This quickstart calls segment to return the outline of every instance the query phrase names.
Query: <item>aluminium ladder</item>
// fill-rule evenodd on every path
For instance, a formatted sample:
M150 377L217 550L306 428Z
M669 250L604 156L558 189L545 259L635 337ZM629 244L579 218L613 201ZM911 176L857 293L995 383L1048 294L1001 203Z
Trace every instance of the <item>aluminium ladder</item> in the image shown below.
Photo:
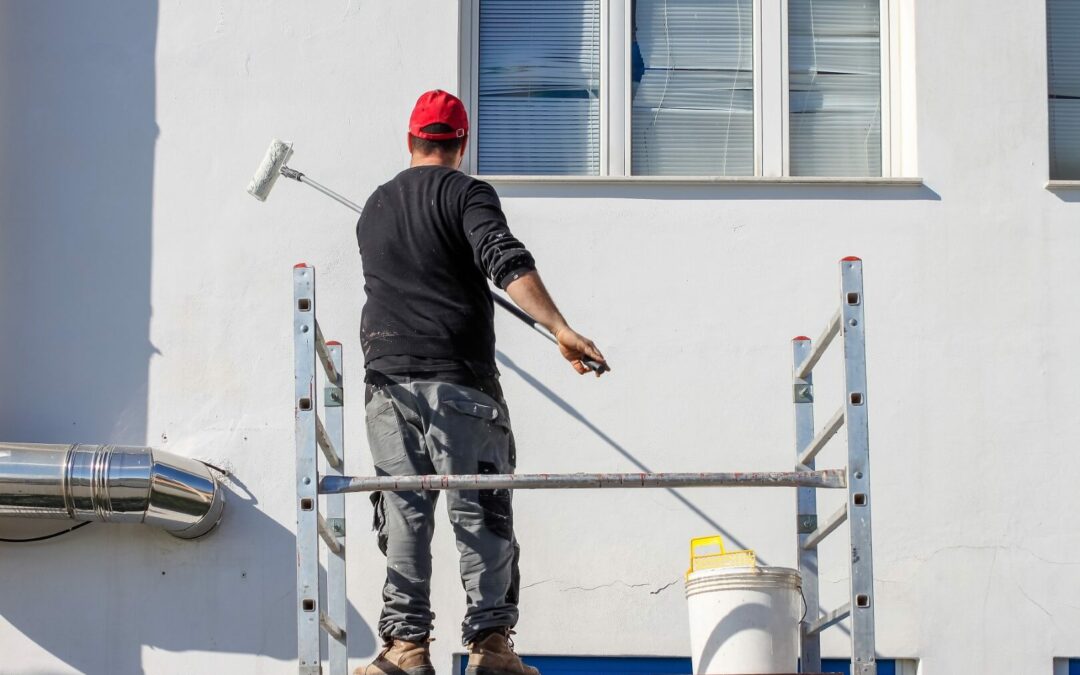
M315 269L302 263L294 267L294 325L297 522L297 602L299 675L322 675L321 631L327 634L330 675L347 675L345 556L345 493L385 490L636 488L711 487L796 487L798 559L807 611L800 626L801 668L804 673L821 671L820 632L850 617L853 675L876 675L870 495L862 263L857 257L841 259L841 305L816 343L802 336L793 339L793 392L796 438L796 466L793 472L719 473L638 473L351 477L344 474L342 351L340 343L325 341L315 314ZM850 602L820 617L817 545L847 521L850 533ZM816 435L813 419L813 369L837 334L842 336L846 396L842 406ZM844 425L848 430L848 463L844 469L816 470L815 457ZM819 524L816 509L816 489L847 489L846 504ZM318 361L324 372L324 423L318 414ZM325 589L320 577L320 537L328 554ZM325 498L326 519L320 514L320 494Z
M816 489L810 486L796 488L798 561L806 610L801 627L801 663L803 672L818 672L821 668L820 632L846 618L851 617L852 675L876 675L875 624L874 620L870 485L866 382L865 334L862 262L858 257L847 257L840 260L841 282L841 303L815 344L802 335L793 339L793 398L795 413L796 470L814 471L816 456L842 427L847 426L848 461L846 466L848 499L839 509L819 523L816 506ZM846 521L850 525L850 597L847 603L819 617L818 545ZM845 400L821 430L815 434L814 418L813 369L837 334L842 335L844 368Z

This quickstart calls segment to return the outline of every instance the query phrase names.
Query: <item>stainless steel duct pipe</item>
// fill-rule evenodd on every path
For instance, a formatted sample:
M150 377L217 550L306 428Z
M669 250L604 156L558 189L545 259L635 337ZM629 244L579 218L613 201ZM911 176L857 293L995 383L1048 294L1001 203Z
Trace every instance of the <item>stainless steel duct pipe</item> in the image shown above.
M213 529L221 518L225 499L224 491L210 470L201 462L147 447L99 445L57 445L0 443L0 516L39 518L67 518L79 521L144 523L161 527L174 536L185 539L200 537Z

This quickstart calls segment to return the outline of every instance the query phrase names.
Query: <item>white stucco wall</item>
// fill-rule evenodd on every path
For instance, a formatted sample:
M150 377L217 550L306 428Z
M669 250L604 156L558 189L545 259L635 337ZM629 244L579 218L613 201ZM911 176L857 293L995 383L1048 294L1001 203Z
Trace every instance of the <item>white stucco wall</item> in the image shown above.
M318 312L327 337L345 343L349 471L370 473L363 431L358 331L362 280L349 211L294 183L279 183L265 205L243 191L272 136L296 143L294 165L357 199L405 166L405 120L418 92L458 81L455 2L8 2L0 3L0 435L5 441L146 443L229 467L236 475L222 528L203 542L181 542L150 528L94 525L49 543L0 547L0 671L7 673L295 673L292 402L291 265L303 259L318 268ZM500 313L497 322L504 383L518 438L521 471L783 470L791 467L790 337L817 333L837 302L837 259L853 253L865 259L878 635L880 656L919 658L924 675L1050 673L1052 657L1080 656L1080 491L1076 491L1080 366L1073 352L1080 325L1080 191L1048 191L1044 6L1040 0L919 2L914 15L918 171L924 187L500 185L512 227L534 252L549 286L573 324L599 342L616 370L602 381L576 377L537 336ZM793 492L683 490L684 502L663 491L521 493L515 498L525 577L518 645L526 654L688 654L681 581L688 538L722 529L772 564L794 565ZM350 504L350 652L358 666L374 651L382 570L368 526L371 506L359 495ZM435 547L436 664L447 672L464 604L452 538L443 515ZM842 540L822 550L825 605L840 604L846 584ZM840 401L836 353L824 360L817 395L821 423ZM5 522L3 537L50 531L56 524ZM843 656L846 635L833 628L825 652ZM820 464L843 464L835 447Z

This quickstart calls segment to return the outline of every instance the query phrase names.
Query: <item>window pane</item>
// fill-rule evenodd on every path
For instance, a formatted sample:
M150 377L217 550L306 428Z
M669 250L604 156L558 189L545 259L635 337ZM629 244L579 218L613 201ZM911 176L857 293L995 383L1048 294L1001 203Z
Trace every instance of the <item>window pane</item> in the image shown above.
M632 173L636 175L754 175L753 47L753 0L635 0L633 9L632 72Z
M600 0L480 0L479 38L477 148L479 174L547 174L594 175L599 172L600 120L599 91L600 63Z
M1048 39L1050 147L1050 178L1055 179L1080 179L1080 0L1048 0Z
M789 97L790 111L789 144L790 174L797 176L881 176L881 129L880 17L878 0L789 0Z

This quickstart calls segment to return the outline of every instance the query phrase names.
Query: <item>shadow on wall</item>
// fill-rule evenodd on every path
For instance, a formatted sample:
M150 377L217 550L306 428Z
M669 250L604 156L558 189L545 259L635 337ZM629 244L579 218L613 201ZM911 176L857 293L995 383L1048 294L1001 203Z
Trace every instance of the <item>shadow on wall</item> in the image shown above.
M578 410L530 373L522 368L502 351L496 351L496 359L502 367L518 376L569 416L584 426L612 449L629 461L642 472L649 473L653 471L624 447L595 425ZM678 490L669 488L665 490L690 511L739 548L750 548L742 540L720 524ZM850 629L842 623L836 626L845 634L850 634ZM760 564L768 565L768 561L759 555L757 559ZM820 609L820 616L824 616L826 612Z
M156 351L149 342L153 177L157 133L155 68L158 4L152 1L100 2L0 0L0 383L0 441L142 444L146 443L148 361ZM0 650L9 655L0 671L21 673L18 652L30 640L77 672L134 674L156 669L142 665L153 652L258 655L285 661L296 659L295 592L295 539L292 532L262 512L243 485L234 482L220 529L202 541L184 542L148 527L94 524L54 540L32 544L0 544L0 616L13 627L0 631ZM0 521L1 536L26 537L67 528L67 521ZM353 608L349 616L350 654L362 658L374 650L374 635ZM204 667L213 656L195 659Z
M256 507L257 500L240 481L231 478L225 516L216 532L201 540L180 541L159 530L139 525L107 525L95 523L58 539L38 544L0 545L0 554L13 570L35 567L26 584L6 584L0 596L0 615L25 636L81 674L138 674L160 671L161 656L154 657L158 667L143 665L146 651L181 653L188 652L257 655L280 661L297 659L295 561L295 536ZM365 658L375 650L375 635L351 603L348 610L349 658ZM254 672L260 668L253 662L246 662L242 672ZM137 564L116 565L117 558L133 559ZM234 661L218 672L239 671ZM202 667L214 656L194 659Z
M1065 202L1080 203L1080 187L1073 188L1068 188L1052 189L1052 194L1060 200Z
M0 205L0 332L3 336L0 370L0 436L6 441L142 444L145 440L147 369L153 349L149 342L150 295L151 209L156 130L154 61L157 20L157 2L85 3L50 1L0 2Z
M640 471L647 473L654 472L625 448L594 424L568 402L527 371L522 368L502 351L496 351L496 360L504 368L514 373L568 415L580 423L607 445L631 463ZM667 492L726 539L740 549L749 548L742 540L724 527L676 489L666 488ZM769 564L759 555L758 559L761 564Z

